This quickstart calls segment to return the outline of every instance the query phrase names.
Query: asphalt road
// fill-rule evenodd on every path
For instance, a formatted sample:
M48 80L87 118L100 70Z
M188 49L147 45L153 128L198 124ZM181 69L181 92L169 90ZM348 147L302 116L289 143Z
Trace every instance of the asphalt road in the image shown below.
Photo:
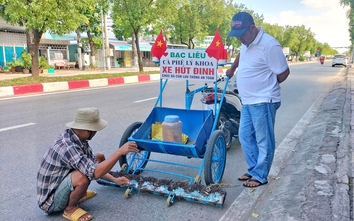
M0 181L0 220L63 220L60 213L47 216L37 207L36 198L36 173L41 157L54 140L65 128L65 124L73 120L75 110L81 107L94 106L100 109L101 117L109 122L108 126L103 131L98 133L90 143L94 150L102 152L108 155L118 148L120 138L125 129L134 121L144 121L153 108L159 89L158 82L147 83L91 89L0 99L0 170L2 175ZM228 153L223 183L233 185L225 188L227 195L223 209L210 206L187 202L182 200L178 201L171 207L166 207L166 198L144 193L136 193L129 199L125 199L123 189L98 185L95 181L91 184L90 188L99 192L95 198L81 204L82 208L94 215L95 219L102 220L218 220L227 210L239 194L243 191L242 182L237 181L237 176L245 172L246 166L239 143L235 141L234 145ZM311 106L321 94L328 92L339 72L344 69L340 67L331 67L329 63L322 66L317 62L291 66L291 74L288 80L282 84L282 105L277 114L276 125L276 141L278 145L301 119ZM164 106L184 108L184 82L178 81L170 81L163 96ZM201 159L191 159L163 154L153 154L152 157L157 159L174 160L200 165ZM173 168L151 163L147 166L154 169L174 170ZM193 108L201 108L200 97L196 97ZM154 175L149 173L145 175L167 178L158 174ZM193 176L194 171L182 170ZM113 170L119 169L117 164Z

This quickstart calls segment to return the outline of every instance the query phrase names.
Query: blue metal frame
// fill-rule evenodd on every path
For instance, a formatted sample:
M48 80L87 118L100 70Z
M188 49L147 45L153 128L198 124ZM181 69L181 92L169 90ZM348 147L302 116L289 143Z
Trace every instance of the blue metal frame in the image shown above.
M141 164L145 161L149 161L176 166L185 167L195 169L199 169L198 176L201 177L205 162L204 152L202 156L197 153L195 145L182 144L176 143L168 143L166 147L166 142L162 141L151 140L147 141L146 139L143 141L141 139L137 139L132 136L127 140L139 142L143 142L145 146L156 145L160 148L159 152L168 154L167 148L172 145L172 146L188 149L192 151L192 155L186 155L189 157L194 157L198 156L203 159L200 167L186 164L182 164L171 162L157 160L145 159L139 159L143 161ZM222 103L224 100L226 89L229 82L229 76L226 81L224 90L220 99L220 105L218 105L217 98L218 100L217 91L218 82L214 82L215 91L215 95L214 110L215 110L213 124L210 134L214 132L216 128ZM196 89L189 91L189 82L190 81L186 80L185 105L185 110L190 110L193 101L194 95L206 89L207 85L202 86ZM156 170L138 167L133 169L133 174L139 171L143 170L177 176L189 179L191 185L193 182L193 177L178 173L169 172L160 170ZM168 82L168 79L160 79L160 92L155 104L154 107L160 106L162 109L163 101L162 94ZM136 155L134 152L126 170L127 171L131 171L131 167L133 164ZM203 148L206 149L206 140L209 138L206 138ZM217 178L221 174L216 174ZM143 149L149 151L149 148ZM144 126L143 124L139 130ZM155 152L154 150L150 152Z

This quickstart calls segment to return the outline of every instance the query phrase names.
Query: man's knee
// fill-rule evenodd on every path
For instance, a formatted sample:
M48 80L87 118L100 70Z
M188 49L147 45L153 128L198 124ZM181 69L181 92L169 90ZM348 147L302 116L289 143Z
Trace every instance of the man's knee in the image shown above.
M90 181L87 176L80 172L81 171L76 170L74 171L73 171L71 175L72 183L74 187L83 185L87 185L87 187L90 183Z

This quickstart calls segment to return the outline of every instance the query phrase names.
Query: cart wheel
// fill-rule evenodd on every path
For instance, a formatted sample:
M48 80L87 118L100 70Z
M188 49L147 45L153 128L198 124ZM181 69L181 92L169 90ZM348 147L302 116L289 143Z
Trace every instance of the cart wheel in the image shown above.
M174 204L175 196L176 195L170 194L168 197L166 202L168 207Z
M135 169L145 168L145 167L150 156L150 151L147 151L139 149L139 153L129 153L120 157L119 161L121 168L125 163L128 167L130 170L125 172L132 174L135 170L135 175L139 174L143 171L141 170L137 170ZM120 147L125 143L127 142L129 137L133 135L140 127L143 124L140 122L135 122L128 127L123 134L120 143ZM131 165L128 164L131 163Z
M127 169L127 164L124 163L121 167L121 172L128 172L126 171Z
M204 177L206 185L215 184L220 182L223 176L224 171L226 163L226 146L225 137L224 133L220 130L215 130L211 135L209 139L208 139L205 156L204 173Z
M132 189L131 188L127 188L124 194L124 195L126 199L130 198L132 194L131 195Z
M196 184L200 184L201 182L201 176L199 175L197 175L194 180L195 185Z
M217 125L217 129L223 131L225 135L226 147L226 148L228 151L231 146L232 142L232 136L230 131L225 128L225 123L228 119L227 115L221 111L220 110L218 123Z

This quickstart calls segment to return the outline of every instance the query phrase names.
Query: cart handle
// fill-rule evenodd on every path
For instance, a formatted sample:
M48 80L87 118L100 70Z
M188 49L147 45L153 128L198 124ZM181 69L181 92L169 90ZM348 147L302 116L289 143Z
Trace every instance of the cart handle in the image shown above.
M229 75L226 80L226 81L222 95L220 101L220 105L217 105L217 101L218 97L216 95L215 98L215 103L214 101L215 109L215 119L218 119L219 118L219 114L222 106L226 91L227 91L228 84L230 79ZM211 133L213 133L215 131L218 120L215 120L213 125ZM215 88L215 93L217 93L217 88Z
M195 84L189 84L189 82L190 81L186 80L186 86L185 103L185 107L186 109L190 109L191 105L193 101L194 95L202 91L203 91L208 88L208 84L206 82L205 85L198 88L194 90L190 90L189 87L189 86L193 86ZM214 87L217 88L217 84L221 81L224 81L224 76L219 76L219 78L215 81L212 83L216 86Z

